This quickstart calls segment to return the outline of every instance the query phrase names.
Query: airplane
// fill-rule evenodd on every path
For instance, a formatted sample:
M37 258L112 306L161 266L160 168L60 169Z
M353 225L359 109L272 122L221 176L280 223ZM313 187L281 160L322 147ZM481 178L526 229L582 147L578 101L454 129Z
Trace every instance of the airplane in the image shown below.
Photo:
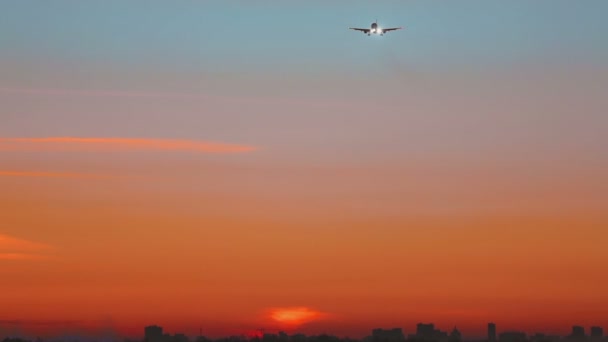
M386 32L403 29L402 28L404 27L388 28L381 28L378 24L376 19L376 22L375 22L371 24L371 28L349 28L349 29L363 32L369 36L373 33L374 34L380 34L382 37Z

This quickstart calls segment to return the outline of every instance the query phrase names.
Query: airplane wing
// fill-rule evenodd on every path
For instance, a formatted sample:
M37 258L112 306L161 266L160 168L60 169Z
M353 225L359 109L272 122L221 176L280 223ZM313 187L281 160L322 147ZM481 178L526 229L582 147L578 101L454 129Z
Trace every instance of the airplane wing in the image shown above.
M382 31L385 32L393 31L403 29L403 27L398 27L396 28L383 28Z
M370 29L364 28L348 28L352 30L360 31L366 34L370 32Z

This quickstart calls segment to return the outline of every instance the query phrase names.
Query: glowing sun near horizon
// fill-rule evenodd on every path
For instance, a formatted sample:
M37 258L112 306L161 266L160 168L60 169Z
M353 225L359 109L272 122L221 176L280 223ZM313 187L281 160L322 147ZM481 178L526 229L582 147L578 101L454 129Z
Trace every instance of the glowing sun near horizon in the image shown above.
M296 326L304 324L310 322L319 320L323 318L326 314L316 310L310 308L304 307L291 307L287 308L274 308L270 310L270 318L276 322L283 324L292 326Z

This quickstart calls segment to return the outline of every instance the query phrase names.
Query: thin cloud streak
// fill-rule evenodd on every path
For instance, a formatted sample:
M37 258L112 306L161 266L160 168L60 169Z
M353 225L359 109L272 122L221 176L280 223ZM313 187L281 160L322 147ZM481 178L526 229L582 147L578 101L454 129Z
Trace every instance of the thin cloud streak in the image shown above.
M20 177L43 178L55 178L78 179L92 179L107 178L111 178L110 176L94 174L78 173L51 172L41 171L18 171L0 170L0 177Z
M140 150L167 151L188 151L200 153L212 153L216 154L252 152L258 148L247 145L229 144L223 143L192 140L170 139L121 138L113 137L98 138L96 137L44 137L42 138L0 138L0 151L44 150L71 151L91 151L91 149L97 149L103 151L112 151L121 150L125 151Z
M52 250L52 246L45 244L22 239L4 234L0 234L0 260L11 261L26 261L45 260L53 258L53 256L46 254L41 254Z
M104 97L127 98L160 98L184 100L207 101L217 101L234 103L237 102L246 105L252 104L273 105L282 105L314 107L319 106L337 108L351 109L357 105L353 105L351 101L347 102L339 101L330 101L326 99L321 102L312 102L308 100L301 100L297 98L288 98L273 96L269 97L260 95L227 95L203 93L174 92L156 91L107 90L85 89L53 88L26 88L0 87L0 94L26 95L37 96L64 96L87 97Z
M17 261L26 260L40 260L49 259L50 257L46 255L33 254L29 253L0 253L0 260L13 260Z
M47 250L51 248L51 246L46 244L31 241L17 238L4 234L0 234L0 249L6 251L16 252L33 251Z
M0 87L0 93L24 94L37 95L49 95L72 96L115 97L149 97L188 98L195 98L208 97L206 95L191 93L163 92L149 92L127 91L90 90L43 88L24 88Z
M24 325L49 326L56 326L54 325L60 326L73 325L85 323L85 321L75 320L0 320L0 325L15 325L19 326Z

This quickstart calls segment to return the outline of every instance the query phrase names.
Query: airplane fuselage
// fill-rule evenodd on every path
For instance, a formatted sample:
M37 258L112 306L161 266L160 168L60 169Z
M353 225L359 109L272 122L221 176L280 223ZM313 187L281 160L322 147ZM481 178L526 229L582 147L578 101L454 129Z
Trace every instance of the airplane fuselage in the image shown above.
M371 24L371 28L368 34L369 35L374 34L378 34L383 35L384 33L382 29L383 28L380 28L376 22L375 22Z

